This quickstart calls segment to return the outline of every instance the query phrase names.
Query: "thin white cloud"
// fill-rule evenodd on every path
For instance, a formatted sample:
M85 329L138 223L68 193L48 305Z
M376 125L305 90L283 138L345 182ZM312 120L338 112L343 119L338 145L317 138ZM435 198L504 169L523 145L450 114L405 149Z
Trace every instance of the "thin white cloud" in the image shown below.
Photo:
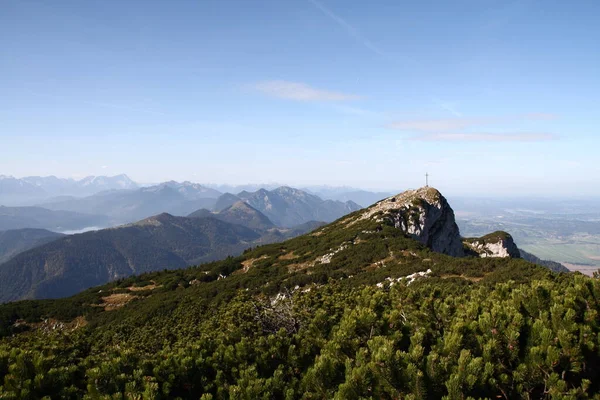
M419 119L396 121L387 126L391 128L405 131L428 132L448 132L470 128L477 126L488 125L496 123L505 123L516 122L526 120L550 120L558 118L555 115L542 113L529 113L517 115L500 117L462 118L428 119Z
M109 167L105 165L104 165L100 167L102 168L100 169L106 169Z
M558 139L556 135L548 133L426 133L410 138L410 140L420 141L441 142L465 142L469 141L474 142L534 142L555 140Z
M319 89L310 86L304 83L279 80L273 80L256 83L253 87L259 91L270 96L285 99L301 101L340 101L355 100L360 98L360 96L338 92Z
M326 7L320 2L316 0L307 0L311 3L317 8L325 15L334 21L339 25L346 31L348 35L355 39L358 42L376 54L383 57L389 57L386 53L382 51L369 40L365 37L355 28L345 20Z
M554 120L558 118L558 116L554 114L548 113L529 113L525 114L520 115L523 119L538 120Z
M454 118L452 119L430 119L408 120L395 122L389 125L390 128L407 131L433 132L440 131L448 131L462 129L484 123L486 121L482 119L466 118Z

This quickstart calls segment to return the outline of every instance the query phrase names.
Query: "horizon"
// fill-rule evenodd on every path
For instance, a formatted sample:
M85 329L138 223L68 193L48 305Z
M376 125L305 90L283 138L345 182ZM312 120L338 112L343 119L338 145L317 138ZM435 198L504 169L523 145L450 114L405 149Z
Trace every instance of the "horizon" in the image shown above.
M469 196L600 197L600 166L597 162L600 92L599 55L594 34L600 3L585 0L574 5L562 2L476 2L464 0L447 4L401 3L385 0L375 5L356 1L324 0L272 1L183 1L174 3L128 1L113 5L67 1L52 5L39 1L7 0L0 15L0 39L2 68L0 110L0 146L7 150L0 161L0 173L15 176L62 176L75 177L115 175L124 170L135 182L185 181L235 185L281 181L292 187L323 185L382 191L421 186L426 172L442 192Z
M256 191L262 189L270 191L282 187L287 187L309 192L323 198L327 198L320 190L333 190L340 194L362 191L373 193L380 193L392 196L408 191L428 187L437 190L451 201L452 198L461 200L492 199L500 201L511 200L520 200L563 201L569 200L580 201L600 199L599 195L580 195L558 196L521 194L505 195L482 194L447 192L432 184L413 187L395 188L374 188L344 185L343 186L310 184L302 185L295 185L283 182L248 182L236 184L229 183L204 182L189 180L180 180L170 179L165 181L141 182L131 178L127 173L121 173L114 175L91 175L80 178L74 177L63 177L54 175L40 176L18 176L0 174L0 178L24 179L29 178L53 178L70 180L80 182L88 178L98 178L102 177L111 178L126 177L140 188L157 186L168 182L198 184L204 187L213 189L223 194L227 193L238 194L218 189L222 187L231 187L239 190L245 186L257 187ZM109 189L109 191L122 190L137 190L135 189Z

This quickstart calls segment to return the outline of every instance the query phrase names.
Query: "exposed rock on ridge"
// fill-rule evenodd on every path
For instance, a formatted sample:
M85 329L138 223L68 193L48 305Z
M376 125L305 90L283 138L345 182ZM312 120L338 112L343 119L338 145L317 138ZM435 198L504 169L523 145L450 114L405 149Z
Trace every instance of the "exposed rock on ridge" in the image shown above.
M490 257L503 257L520 258L520 252L515 243L511 235L502 231L498 231L479 238L468 238L463 241L470 254L483 258Z
M407 191L395 196L387 198L370 207L359 216L358 220L372 218L381 221L388 221L408 235L435 251L457 257L465 256L464 249L458 226L455 221L454 213L447 201L438 190L430 187L424 187L419 189Z
M453 211L445 198L437 189L429 187L424 187L414 190L409 190L397 195L385 199L368 208L361 213L349 216L345 221L347 225L351 225L361 220L370 219L390 224L397 228L434 251L457 257L467 256L486 257L503 257L520 258L520 252L509 233L499 231L479 238L463 239L460 234Z

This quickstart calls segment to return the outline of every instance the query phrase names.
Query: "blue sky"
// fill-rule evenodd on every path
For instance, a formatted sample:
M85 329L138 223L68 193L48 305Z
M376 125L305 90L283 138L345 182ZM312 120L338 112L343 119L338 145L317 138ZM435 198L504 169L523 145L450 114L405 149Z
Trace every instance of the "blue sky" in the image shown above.
M391 190L421 186L428 170L433 185L451 194L600 195L599 131L600 109L600 25L600 2L459 0L453 1L248 0L106 1L60 1L3 0L0 4L0 173L18 176L35 175L77 176L126 173L139 182L153 182L171 179L221 183L280 182L298 186L314 184L344 185Z

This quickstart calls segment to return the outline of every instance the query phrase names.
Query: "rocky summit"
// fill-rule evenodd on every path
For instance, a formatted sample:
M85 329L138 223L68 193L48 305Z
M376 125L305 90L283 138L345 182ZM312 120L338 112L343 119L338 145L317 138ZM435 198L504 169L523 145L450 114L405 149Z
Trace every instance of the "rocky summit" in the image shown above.
M459 229L455 221L454 212L443 195L438 190L431 187L424 187L416 190L409 190L397 195L385 199L368 208L357 220L374 219L380 222L391 222L394 226L434 251L457 257L465 256Z
M367 209L357 217L353 215L347 221L349 225L361 220L372 219L390 224L434 251L456 257L470 256L489 257L505 257L520 258L519 250L510 235L506 232L498 231L480 238L474 238L462 239L453 210L444 196L436 189L432 187L423 187L415 190L409 190L399 194L380 201Z

